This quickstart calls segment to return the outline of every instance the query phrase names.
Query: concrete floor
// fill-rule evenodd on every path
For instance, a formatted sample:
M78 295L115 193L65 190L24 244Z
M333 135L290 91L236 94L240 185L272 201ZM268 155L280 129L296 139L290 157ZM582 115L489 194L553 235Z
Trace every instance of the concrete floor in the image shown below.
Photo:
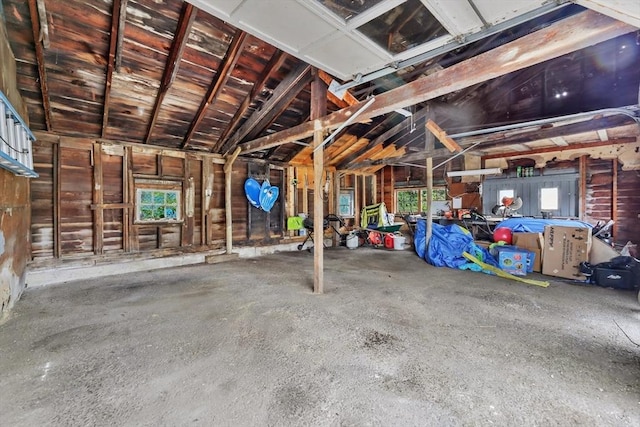
M0 329L0 418L5 426L75 425L206 426L325 425L329 426L402 425L640 425L640 348L631 343L614 321L635 341L640 343L640 307L634 293L555 282L546 290L482 274L431 267L411 252L340 248L325 251L325 295L312 295L312 256L307 252L285 253L218 264L193 266L110 277L28 290Z

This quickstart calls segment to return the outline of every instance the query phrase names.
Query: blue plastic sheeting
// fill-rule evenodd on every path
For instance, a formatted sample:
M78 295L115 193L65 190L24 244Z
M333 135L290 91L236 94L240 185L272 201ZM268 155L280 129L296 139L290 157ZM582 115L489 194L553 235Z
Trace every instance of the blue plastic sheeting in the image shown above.
M417 254L431 264L438 267L446 266L452 268L478 270L476 264L470 262L462 255L465 251L473 255L486 263L497 267L498 265L494 257L489 253L487 249L477 246L474 242L470 232L459 225L454 224L445 226L435 223L433 224L432 235L428 249L425 248L426 234L426 221L418 219L414 237L414 246Z
M514 232L537 232L544 233L544 227L550 225L583 228L592 228L592 225L582 221L576 220L546 219L529 218L523 217L521 218L510 218L500 222L495 228L501 228L505 227Z

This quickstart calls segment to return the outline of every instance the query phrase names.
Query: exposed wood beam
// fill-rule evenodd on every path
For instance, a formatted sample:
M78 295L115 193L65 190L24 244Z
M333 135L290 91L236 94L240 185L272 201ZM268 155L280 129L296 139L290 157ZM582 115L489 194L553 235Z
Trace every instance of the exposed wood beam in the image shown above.
M344 95L342 99L338 98L329 91L330 101L332 96L346 104L347 106L351 106L360 102L347 90L346 90ZM331 75L322 70L318 70L319 77L329 86L331 85L331 82L335 80ZM336 102L332 100L332 102Z
M123 49L124 35L124 31L126 23L126 9L128 0L120 0L120 5L118 33L116 46L115 59L115 71L120 72L122 60Z
M428 129L449 151L454 152L454 151L458 152L462 151L462 147L456 143L453 139L449 137L445 131L436 123L430 119L426 123L426 129Z
M48 27L46 8L44 0L37 0L37 7L39 15L40 29L40 39L44 48L47 49L50 47L50 43Z
M480 137L471 137L458 141L464 146L466 146L479 141L483 141L482 146L483 149L510 144L520 144L547 139L589 132L595 132L600 129L622 126L633 123L633 119L627 116L619 115L611 116L601 117L585 121L550 127L539 130L535 130L525 133L520 133L511 137L505 137L505 131L495 135Z
M375 103L360 116L358 120L363 121L402 108L422 102L540 63L636 30L637 28L591 11L586 11L562 20L530 34L420 79L377 96ZM258 151L311 136L313 132L313 123L308 122L289 129L241 144L244 153ZM331 114L321 119L321 126L325 129L336 128L365 104L361 103Z
M116 54L117 40L120 34L119 28L119 24L121 5L121 0L114 0L113 4L110 34L110 39L105 82L102 125L101 132L101 138L106 138L106 134L108 123L110 100L110 93L112 85L112 81Z
M28 0L29 10L32 26L32 30L36 54L36 59L38 71L40 87L42 98L45 118L46 130L51 132L52 128L51 111L45 64L43 46L40 40L40 28L38 10L36 0Z
M398 134L402 132L410 129L412 121L411 118L406 118L400 123L391 128L368 143L366 147L350 156L338 165L338 169L351 169L352 165L351 163L355 162L357 158L374 147L383 143ZM424 108L413 114L413 122L425 118L429 110L428 108Z
M504 158L519 157L555 152L562 152L568 150L586 149L604 146L637 142L637 138L633 137L627 137L625 138L618 138L605 141L601 141L589 143L582 143L572 144L561 147L549 147L534 149L526 151L494 153L481 156L483 160Z
M305 63L302 63L283 79L273 92L271 97L244 122L242 126L235 132L223 146L220 151L225 154L235 148L239 143L245 139L250 139L255 137L263 130L266 125L277 117L283 104L288 104L297 96L301 89L309 83L311 79L311 66Z
M198 9L194 7L191 3L185 2L183 5L180 17L177 26L172 44L169 52L158 92L155 101L150 122L149 123L144 143L149 143L152 135L153 129L156 123L162 103L179 70L181 59L188 40L188 36L196 17Z
M240 56L247 38L247 33L241 30L237 30L216 74L192 121L181 145L181 149L185 149L205 116L209 106L215 102L226 82L230 76Z
M212 152L217 152L220 147L224 146L229 137L237 128L240 121L253 101L263 89L267 83L269 78L274 71L279 69L284 63L289 55L280 50L277 50L265 67L263 71L254 84L250 92L245 98L219 139L218 143L213 147Z

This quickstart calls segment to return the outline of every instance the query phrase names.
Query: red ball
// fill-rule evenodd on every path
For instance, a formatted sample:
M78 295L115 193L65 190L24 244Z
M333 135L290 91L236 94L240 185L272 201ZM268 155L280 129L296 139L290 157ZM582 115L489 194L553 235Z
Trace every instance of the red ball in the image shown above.
M512 242L512 232L509 228L505 227L501 227L494 230L493 236L494 242L504 241L505 243L510 245Z

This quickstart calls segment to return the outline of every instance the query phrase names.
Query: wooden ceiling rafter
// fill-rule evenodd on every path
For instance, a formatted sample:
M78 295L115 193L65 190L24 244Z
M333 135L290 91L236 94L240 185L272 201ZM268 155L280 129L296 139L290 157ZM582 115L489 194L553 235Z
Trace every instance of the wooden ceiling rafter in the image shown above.
M149 143L157 120L162 103L171 86L172 85L179 70L181 60L189 38L188 37L190 33L198 11L199 10L190 3L184 2L173 40L167 59L160 85L155 100L150 121L148 125L146 136L144 140L145 145Z
M286 53L279 49L277 49L254 84L250 92L243 100L239 107L222 134L218 141L213 147L211 151L216 152L226 143L228 139L237 128L242 118L250 106L252 101L259 95L266 85L271 75L284 64L288 56Z
M122 1L127 1L125 0L113 0L111 25L110 30L110 35L109 50L108 54L103 105L103 113L101 131L101 138L106 138L106 134L108 125L111 91L114 68L116 60L117 44L118 39L121 37L120 25Z
M514 132L514 130L501 132L487 136L469 137L459 141L463 146L468 146L478 141L482 141L482 148L484 149L509 144L509 145L520 144L547 139L589 132L594 132L600 129L610 128L627 125L633 123L633 119L625 115L612 115L614 116L598 117L583 121L568 124L548 125L539 129L535 129L509 137L508 134Z
M238 144L245 139L250 139L254 138L261 133L263 129L279 115L283 109L283 105L288 105L311 80L311 66L305 63L301 63L286 76L274 90L271 97L258 108L252 114L225 143L219 153L224 154L233 151Z
M39 79L39 83L43 104L45 119L46 130L51 132L52 128L51 108L44 55L44 49L40 40L41 30L38 8L35 0L28 0L29 11L32 27L32 31L36 54L36 60Z
M483 160L506 158L519 157L541 154L567 151L568 150L587 150L591 148L621 144L636 143L638 138L632 137L624 137L622 138L618 138L602 141L579 143L570 144L565 146L557 146L537 148L519 152L506 152L494 153L482 155Z
M115 58L115 71L120 73L121 68L123 52L124 34L124 30L126 23L127 10L126 12L128 0L120 0L118 28L118 32L116 45ZM116 1L118 0L114 0L114 6Z
M359 120L363 121L401 108L430 100L451 92L457 91L481 82L496 78L613 38L635 31L635 27L591 11L585 11L545 27L513 41L420 79L377 96L374 104L360 115ZM241 144L244 153L264 150L271 147L308 137L313 134L313 123L308 122L297 126L250 141ZM351 107L329 114L321 119L321 126L326 129L333 129L345 121L361 107L362 102Z
M339 166L340 169L349 169L353 166L350 164L355 162L363 155L378 145L380 145L402 132L407 130L411 126L412 118L405 118L404 120L386 131L368 143L366 147L350 156L342 162ZM412 115L414 122L423 118L427 115L429 109L423 108Z
M241 30L237 30L230 44L218 70L209 87L186 133L180 148L185 150L189 143L206 114L209 107L216 101L239 59L245 43L248 37L247 33Z

